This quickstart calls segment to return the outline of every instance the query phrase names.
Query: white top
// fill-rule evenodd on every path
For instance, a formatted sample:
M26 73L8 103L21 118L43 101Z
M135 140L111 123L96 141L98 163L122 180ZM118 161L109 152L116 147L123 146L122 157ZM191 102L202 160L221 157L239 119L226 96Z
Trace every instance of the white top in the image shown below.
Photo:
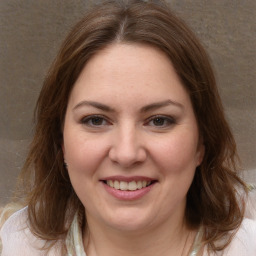
M46 251L39 249L45 245L45 241L39 239L30 232L27 222L27 208L23 208L11 216L4 224L0 232L0 237L2 241L2 254L0 251L0 256L62 256L60 250L61 246L61 242L56 243L46 255ZM255 203L256 193L254 194L249 204L249 209L238 231L229 246L224 251L209 255L205 249L203 256L256 256L256 209L252 207ZM68 256L86 256L83 247L81 229L78 223L77 217L75 217L67 236L66 243L68 250Z

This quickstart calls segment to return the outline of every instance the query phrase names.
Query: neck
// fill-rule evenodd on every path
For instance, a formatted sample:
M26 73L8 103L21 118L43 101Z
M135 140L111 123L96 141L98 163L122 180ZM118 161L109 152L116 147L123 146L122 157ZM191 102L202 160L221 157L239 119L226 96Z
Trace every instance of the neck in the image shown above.
M184 256L188 254L194 239L196 232L188 228L183 218L176 222L167 222L157 225L157 227L152 227L142 230L130 231L118 230L98 224L94 219L87 216L88 225L85 234L84 242L86 250L88 256L121 256L138 256L146 256L160 255L165 256L176 255L174 256L180 255Z

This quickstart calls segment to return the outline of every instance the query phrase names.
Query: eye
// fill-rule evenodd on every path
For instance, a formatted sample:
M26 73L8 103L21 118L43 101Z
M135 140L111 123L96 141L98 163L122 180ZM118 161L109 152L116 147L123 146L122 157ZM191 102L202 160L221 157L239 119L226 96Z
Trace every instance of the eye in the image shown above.
M87 126L92 127L99 127L107 125L111 124L110 123L105 117L97 115L89 115L91 116L84 117L81 121L81 123Z
M168 127L176 123L175 119L173 117L163 116L154 116L150 118L149 118L146 124L147 125L155 127L164 128Z

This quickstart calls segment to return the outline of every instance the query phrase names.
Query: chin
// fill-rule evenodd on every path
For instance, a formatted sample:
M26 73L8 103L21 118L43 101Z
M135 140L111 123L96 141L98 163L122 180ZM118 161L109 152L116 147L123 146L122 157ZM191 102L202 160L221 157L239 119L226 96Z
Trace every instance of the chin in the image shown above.
M105 222L114 229L122 231L132 232L133 231L142 231L147 229L152 221L153 218L150 218L150 216L145 216L145 213L141 215L138 211L136 212L131 212L128 210L123 211L125 212L120 212L112 217L110 221L109 221L105 219Z

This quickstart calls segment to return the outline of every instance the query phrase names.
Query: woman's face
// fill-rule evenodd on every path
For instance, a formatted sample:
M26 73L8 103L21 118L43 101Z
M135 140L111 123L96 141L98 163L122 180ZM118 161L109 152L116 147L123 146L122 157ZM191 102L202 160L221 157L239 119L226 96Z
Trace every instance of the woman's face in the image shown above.
M151 227L155 227L161 223L172 224L184 218L186 195L193 179L196 167L201 163L204 152L204 148L199 139L199 134L196 120L188 94L182 85L171 63L165 54L151 46L136 44L113 44L92 57L81 73L72 90L68 104L64 126L64 141L63 146L64 158L68 165L68 171L73 187L84 206L88 223L93 223L121 230L145 230Z

